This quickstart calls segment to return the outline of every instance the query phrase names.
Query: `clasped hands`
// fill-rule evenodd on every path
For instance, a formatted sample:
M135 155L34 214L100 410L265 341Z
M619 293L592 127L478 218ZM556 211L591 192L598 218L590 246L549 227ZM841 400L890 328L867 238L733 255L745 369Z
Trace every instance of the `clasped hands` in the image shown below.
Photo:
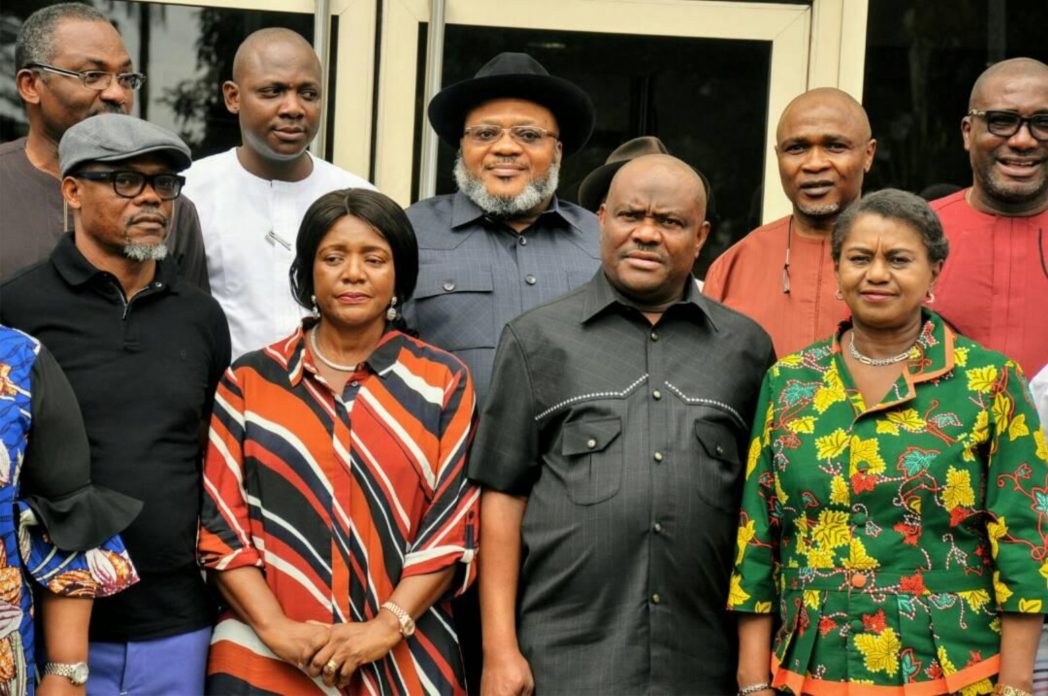
M258 636L280 658L315 678L319 676L327 686L342 688L348 684L353 674L360 666L384 658L402 639L398 620L387 612L380 612L375 618L365 622L342 623L331 625L313 621L301 622L285 619Z

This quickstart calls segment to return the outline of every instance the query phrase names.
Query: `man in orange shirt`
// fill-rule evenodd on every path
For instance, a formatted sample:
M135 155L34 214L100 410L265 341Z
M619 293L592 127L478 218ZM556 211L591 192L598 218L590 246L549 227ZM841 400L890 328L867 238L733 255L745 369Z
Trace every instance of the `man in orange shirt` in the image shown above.
M845 208L860 197L864 175L871 168L876 147L867 115L860 104L848 94L835 88L817 88L800 95L789 104L778 121L776 151L783 189L793 205L793 214L756 229L715 259L707 274L703 293L755 319L772 337L777 356L793 353L830 334L846 313L846 306L834 298L837 289L830 252L830 235L836 219Z
M992 65L977 80L972 91L967 115L962 119L962 134L973 172L973 186L931 203L941 220L950 245L950 258L937 284L938 302L932 306L963 334L1016 360L1030 379L1048 364L1048 322L1044 303L1048 297L1048 69L1048 65L1029 58L1016 58Z

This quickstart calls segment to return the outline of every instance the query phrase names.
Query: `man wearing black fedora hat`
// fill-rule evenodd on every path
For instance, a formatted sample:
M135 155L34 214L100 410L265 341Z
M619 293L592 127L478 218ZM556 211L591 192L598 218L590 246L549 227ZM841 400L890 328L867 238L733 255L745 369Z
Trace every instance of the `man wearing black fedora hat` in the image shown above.
M590 137L596 117L590 97L572 82L549 74L533 57L522 53L501 53L486 64L472 78L446 87L433 98L428 107L429 121L441 139L458 150L454 172L459 192L421 200L406 211L417 232L421 254L418 287L413 301L405 310L405 317L422 338L455 353L471 368L480 404L487 393L497 340L504 325L522 312L550 300L587 281L599 266L599 233L596 215L556 197L560 159L580 150Z

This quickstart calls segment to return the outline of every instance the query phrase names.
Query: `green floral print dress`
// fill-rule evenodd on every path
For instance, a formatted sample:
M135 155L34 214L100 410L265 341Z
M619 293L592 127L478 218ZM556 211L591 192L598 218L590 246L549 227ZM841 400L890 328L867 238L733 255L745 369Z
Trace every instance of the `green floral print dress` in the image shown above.
M923 327L903 374L880 403L868 408L851 379L840 352L837 336L779 360L765 376L748 460L728 607L738 612L771 613L777 605L782 622L773 644L773 686L793 693L919 696L953 692L990 693L999 667L1000 612L1043 613L1048 599L1048 448L1025 382L1016 363L952 332L936 314L925 311Z

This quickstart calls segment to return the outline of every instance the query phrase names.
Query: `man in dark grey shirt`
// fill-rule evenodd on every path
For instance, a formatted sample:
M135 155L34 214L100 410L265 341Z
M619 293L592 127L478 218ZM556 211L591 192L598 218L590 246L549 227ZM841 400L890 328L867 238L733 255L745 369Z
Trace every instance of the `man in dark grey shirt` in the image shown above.
M600 211L602 268L588 284L507 324L498 347L491 389L471 456L470 476L484 486L479 577L484 637L483 691L487 694L645 694L734 693L736 635L725 611L746 446L762 374L775 358L769 337L754 321L698 294L689 271L708 233L703 183L689 166L667 155L647 155L622 166Z

